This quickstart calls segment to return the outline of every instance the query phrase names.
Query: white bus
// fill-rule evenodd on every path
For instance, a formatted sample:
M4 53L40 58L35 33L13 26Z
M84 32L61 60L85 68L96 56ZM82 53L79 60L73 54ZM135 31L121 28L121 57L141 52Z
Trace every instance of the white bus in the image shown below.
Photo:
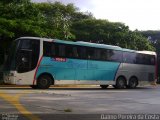
M138 51L126 49L116 46L102 44L98 44L85 42L73 42L54 39L50 39L34 37L22 37L15 40L12 45L8 58L5 64L4 71L4 82L6 83L20 85L29 85L33 88L37 88L46 89L52 85L71 84L81 84L100 85L101 88L107 88L109 84L117 88L135 88L138 86L149 85L156 82L157 74L156 53L149 51Z

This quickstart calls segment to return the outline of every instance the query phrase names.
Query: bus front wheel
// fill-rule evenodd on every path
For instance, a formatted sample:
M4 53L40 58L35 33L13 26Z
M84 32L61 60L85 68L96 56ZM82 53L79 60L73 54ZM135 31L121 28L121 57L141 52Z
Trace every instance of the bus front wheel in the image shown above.
M109 85L101 85L99 86L103 89L106 89Z
M52 78L50 76L46 75L43 75L39 77L37 81L37 88L40 89L47 89L51 86L52 82Z
M116 88L121 89L126 87L126 79L123 77L119 77L116 81L115 89Z

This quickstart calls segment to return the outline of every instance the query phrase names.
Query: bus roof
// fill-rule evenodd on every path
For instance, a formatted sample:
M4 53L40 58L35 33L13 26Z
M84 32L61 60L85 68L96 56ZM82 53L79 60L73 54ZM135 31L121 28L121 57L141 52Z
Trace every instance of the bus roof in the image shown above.
M123 50L121 51L128 52L136 52L138 51L134 50L123 48Z
M75 45L79 45L91 47L102 48L118 50L122 50L122 48L118 46L109 45L103 44L92 43L88 42L78 41L76 42L63 40L55 39L42 38L38 37L21 37L17 39L37 39L45 41L49 41L52 42L53 41L54 42L68 44Z
M54 39L55 41L59 43L63 43L75 45L79 45L91 47L101 48L105 48L117 50L122 50L122 48L117 46L110 45L102 44L93 43L80 41L74 42L70 41L66 41Z
M156 52L150 51L138 51L138 53L148 54L152 55L156 55Z
M78 41L76 42L63 40L55 39L44 38L36 37L21 37L17 39L34 39L46 41L53 42L61 43L73 45L79 45L91 47L102 48L111 49L118 50L126 52L133 52L147 54L156 55L156 53L152 51L139 51L123 48L122 48L118 46L108 45L104 44L90 43L91 42Z

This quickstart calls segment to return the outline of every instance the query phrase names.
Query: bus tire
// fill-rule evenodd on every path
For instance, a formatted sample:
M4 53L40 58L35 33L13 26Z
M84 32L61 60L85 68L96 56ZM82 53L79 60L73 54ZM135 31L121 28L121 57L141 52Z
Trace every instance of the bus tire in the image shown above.
M52 82L52 78L50 76L46 75L43 75L39 77L37 81L37 88L40 89L47 89L51 86Z
M104 89L108 88L109 85L100 85L101 88Z
M122 89L126 87L126 79L123 77L118 77L118 80L117 78L115 88Z
M29 86L33 89L37 89L37 85L31 85Z
M137 87L138 83L138 79L136 77L132 77L129 79L128 88L129 88L133 89Z

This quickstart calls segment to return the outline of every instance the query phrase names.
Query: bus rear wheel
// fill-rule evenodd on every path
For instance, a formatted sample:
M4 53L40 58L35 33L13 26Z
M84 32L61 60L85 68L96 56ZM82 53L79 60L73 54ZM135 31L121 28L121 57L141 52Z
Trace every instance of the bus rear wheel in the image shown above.
M123 77L119 77L116 81L116 83L115 88L122 89L126 87L126 79Z
M138 81L136 77L134 77L130 78L130 79L127 87L133 89L137 87L138 83Z
M50 76L46 75L43 75L39 77L37 81L37 88L40 89L47 89L51 86L52 82L52 78Z
M108 88L109 85L100 85L101 88L104 89Z

